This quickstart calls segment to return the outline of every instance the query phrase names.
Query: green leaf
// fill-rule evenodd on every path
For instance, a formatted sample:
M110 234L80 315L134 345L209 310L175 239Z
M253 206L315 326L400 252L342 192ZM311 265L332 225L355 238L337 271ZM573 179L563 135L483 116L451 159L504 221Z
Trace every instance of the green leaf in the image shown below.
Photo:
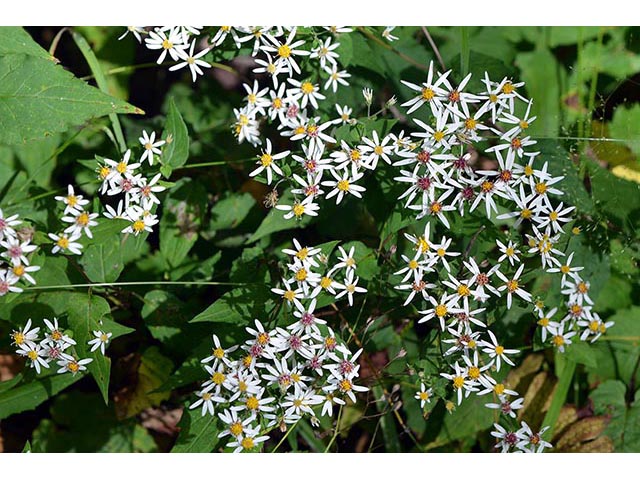
M248 244L252 243L272 233L286 230L303 228L310 224L313 219L313 217L306 215L300 220L295 220L295 217L290 219L285 219L284 216L285 212L272 208L267 214L257 229L253 234L246 242ZM292 199L285 195L279 203L287 205L292 205Z
M33 40L29 34L22 27L4 26L0 28L0 56L4 56L10 54L21 54L34 56L54 62L54 58L49 53Z
M185 123L172 98L170 98L165 128L162 137L167 143L164 145L161 160L162 164L173 169L183 166L186 162L189 156L189 142L188 131Z
M180 428L180 433L171 453L209 453L213 451L219 440L217 436L219 431L217 425L217 416L207 415L201 416L201 408L189 409L187 404L183 411L182 417L178 425Z
M75 77L69 72L47 60L31 56L12 54L0 57L0 123L3 127L0 143L7 144L19 144L34 140L40 140L60 132L66 131L73 126L79 125L93 118L115 113L143 113L141 110L125 102L105 94Z
M34 409L50 397L55 395L69 386L78 381L84 376L83 372L75 375L69 374L56 374L42 378L37 379L4 392L0 394L0 420L7 418L11 415L25 411Z
M640 155L640 104L636 103L627 108L624 104L617 107L614 111L613 118L609 125L609 130L611 137L617 140L624 140L625 142L637 156Z
M521 79L525 81L528 98L534 99L531 115L537 115L537 120L531 124L526 135L554 137L558 134L560 123L560 106L559 75L560 67L554 55L547 49L538 49L533 52L527 52L519 53L516 57L516 64L521 68Z
M353 45L352 36L349 34L342 34L337 37L337 41L339 42L339 47L335 50L339 56L341 65L346 68L350 65L353 57Z
M201 184L188 178L183 178L172 188L164 203L165 209L160 222L160 252L168 270L172 270L183 262L198 239L198 233L207 203L207 193Z
M493 415L492 411L484 406L487 400L477 396L471 396L463 401L459 406L458 404L451 414L445 414L442 428L435 441L433 447L443 445L450 442L474 436L479 431L487 429L493 424Z
M239 193L227 192L225 196L216 203L211 210L211 216L210 229L215 230L219 230L233 228L242 222L256 202L249 192Z
M237 325L245 325L253 321L254 318L264 318L265 314L274 306L274 299L276 296L270 292L268 288L262 285L257 285L253 287L244 287L236 288L224 294L206 309L191 320L191 323L201 322L224 323L229 323Z
M123 250L120 238L116 237L104 238L101 243L87 246L79 262L82 266L87 277L93 282L103 283L108 282L115 282L119 277L124 267L124 262L122 256Z
M611 417L605 432L613 440L616 451L621 452L638 452L640 448L640 390L635 392L635 400L629 407L626 400L627 388L620 380L609 380L599 385L597 389L590 396L594 405L594 414L599 415L607 415Z
M57 315L67 314L69 326L73 331L74 337L77 343L75 349L80 358L93 358L92 362L87 365L88 370L96 381L106 403L108 403L108 392L111 361L98 350L90 353L90 346L86 343L95 337L92 332L100 330L112 332L111 342L112 340L133 330L118 324L109 318L110 307L107 301L100 296L81 293L59 292L56 293L44 293L38 296L39 301L51 307Z
M589 170L592 190L592 195L598 209L604 213L610 220L616 219L626 227L628 227L630 222L634 219L637 224L639 216L633 214L640 209L640 184L619 178L612 174L607 170L601 167L594 162L589 162L588 166Z

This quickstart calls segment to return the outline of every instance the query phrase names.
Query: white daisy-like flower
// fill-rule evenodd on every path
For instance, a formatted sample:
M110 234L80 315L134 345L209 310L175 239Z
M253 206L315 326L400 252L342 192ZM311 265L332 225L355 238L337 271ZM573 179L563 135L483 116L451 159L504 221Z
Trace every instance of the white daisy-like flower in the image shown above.
M291 151L287 150L276 154L272 154L272 146L271 142L268 138L266 141L266 147L258 157L258 167L249 174L250 178L260 174L262 171L266 170L267 178L267 184L271 184L273 177L273 172L281 176L284 175L282 171L274 161L282 159L289 155Z
M69 183L66 196L54 196L55 200L62 201L65 205L64 214L74 214L75 212L82 211L85 205L89 204L89 199L84 199L82 195L76 195L73 186ZM0 212L0 218L1 216L1 210Z
M72 234L65 233L61 233L60 235L49 233L48 236L55 242L52 251L53 255L59 252L66 253L70 253L78 255L82 254L81 250L84 246L76 241L81 238L81 234L77 232Z
M144 151L140 159L140 163L144 163L144 161L148 159L149 165L153 165L154 155L161 155L161 151L160 147L166 143L164 140L155 141L156 135L155 131L152 131L150 136L147 134L146 130L143 130L142 135L139 139L140 144L144 147Z
M174 71L186 67L188 67L191 73L193 82L195 82L198 75L204 75L202 68L211 68L211 64L200 59L209 52L210 48L207 48L194 55L194 51L196 43L196 38L192 41L188 54L186 50L178 50L178 55L182 61L169 68L170 71Z
M87 342L91 347L91 353L99 349L104 356L105 354L105 350L106 346L109 342L112 336L112 332L96 331L92 331L95 338Z

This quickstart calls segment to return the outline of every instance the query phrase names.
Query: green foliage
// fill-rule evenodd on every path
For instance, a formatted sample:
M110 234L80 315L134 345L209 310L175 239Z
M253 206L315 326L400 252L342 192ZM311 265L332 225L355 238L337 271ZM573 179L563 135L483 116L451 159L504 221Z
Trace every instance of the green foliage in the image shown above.
M109 96L79 80L49 59L43 58L40 47L15 30L3 28L0 32L0 43L9 42L10 48L0 52L0 119L4 126L0 143L12 145L42 139L81 124L89 119L115 113L142 113L142 111L125 102Z
M613 440L616 450L620 452L637 452L640 447L640 390L636 391L629 402L630 393L624 383L618 380L608 380L597 387L590 397L594 404L595 413L606 415L610 418L609 423L605 431Z

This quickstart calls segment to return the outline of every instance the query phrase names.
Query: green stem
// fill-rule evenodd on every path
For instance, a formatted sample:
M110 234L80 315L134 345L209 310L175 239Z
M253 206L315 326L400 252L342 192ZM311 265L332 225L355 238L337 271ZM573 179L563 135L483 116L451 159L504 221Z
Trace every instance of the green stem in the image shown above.
M339 432L340 421L341 419L343 409L343 405L341 405L339 409L338 418L337 416L336 425L334 431L334 433L329 443L325 449L324 453L327 453L335 441Z
M124 286L139 286L162 285L176 285L189 286L193 285L198 286L209 286L213 285L220 286L241 286L252 285L249 283L227 282L212 282L190 281L141 281L137 282L123 282L101 283L72 284L66 285L59 285L41 286L29 287L28 290L46 290L72 288L70 289L79 288L107 287Z
M463 26L460 27L461 37L461 78L467 75L469 67L470 52L469 37L469 27Z
M295 429L300 421L299 419L291 428L288 428L286 433L281 439L279 442L273 449L270 453L275 453L282 444L287 438L291 432Z
M71 33L74 40L88 64L93 74L99 89L104 93L109 94L107 82L98 60L93 51L83 36L72 29ZM111 113L109 116L121 153L126 152L126 144L122 128L117 114Z
M547 440L551 440L553 437L554 429L556 424L562 407L565 403L570 385L571 385L577 364L572 360L565 357L563 359L565 364L559 376L559 380L550 406L544 418L542 426L549 426L549 429L545 432L544 436ZM563 355L559 353L556 355Z
M588 107L586 123L587 122L586 128L587 136L590 137L592 128L591 127L592 123L591 118L595 105L597 83L599 72L597 68L594 68L591 78L589 95L587 109ZM600 65L600 60L603 40L604 32L603 28L600 28L598 32L597 41L597 48L596 52L595 65Z
M175 168L174 171L185 169L204 167L225 165L235 163L241 163L252 162L256 160L255 158L248 158L250 159L245 159L226 161L219 161L200 163L189 164L179 167Z

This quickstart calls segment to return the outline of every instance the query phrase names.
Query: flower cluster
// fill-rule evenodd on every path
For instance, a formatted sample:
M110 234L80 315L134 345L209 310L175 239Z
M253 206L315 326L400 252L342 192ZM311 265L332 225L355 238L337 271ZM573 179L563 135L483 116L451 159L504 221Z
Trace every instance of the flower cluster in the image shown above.
M63 204L64 208L61 221L71 224L61 232L56 234L52 233L47 234L54 243L52 254L59 253L81 255L83 246L79 241L84 234L89 238L94 238L91 229L99 224L96 220L99 214L86 212L84 207L90 203L88 199L84 199L82 195L76 194L73 185L68 185L67 196L56 196L55 199Z
M314 299L322 292L333 295L337 300L346 295L351 307L353 304L353 294L358 293L364 293L368 291L358 284L360 278L356 276L357 264L355 257L355 246L351 247L348 252L341 246L337 246L340 253L337 263L331 267L327 266L328 259L322 253L320 248L302 246L297 240L293 239L294 249L286 249L282 251L291 257L292 263L286 265L291 277L281 279L285 287L272 289L272 292L282 296L285 301L299 310L304 311L302 301L310 300L312 305L315 305ZM324 270L323 274L319 273Z
M151 177L147 177L137 171L147 160L151 167L154 162L154 158L162 154L160 147L166 144L165 140L156 140L155 132L148 134L144 129L139 141L143 148L139 161L130 162L131 158L131 150L127 150L120 161L103 158L97 169L98 176L101 181L100 193L119 198L116 209L107 204L104 216L110 219L118 218L132 222L122 232L137 235L144 232L152 232L153 228L159 221L157 215L153 213L160 203L156 194L167 189L158 183L162 173L158 173Z
M38 374L45 368L50 368L50 362L56 362L59 368L57 374L71 373L74 375L79 372L87 369L86 365L92 362L91 358L79 359L75 352L76 341L60 328L58 321L55 317L52 321L44 318L44 323L47 329L40 340L40 327L32 328L32 322L30 318L20 331L13 331L11 337L17 349L16 353L27 358L30 367L35 369ZM87 343L93 347L92 351L100 348L104 355L104 347L111 337L111 333L94 332L95 338Z
M175 62L168 70L173 71L188 67L192 76L192 81L195 82L198 76L204 74L203 68L211 68L211 64L202 59L211 49L207 46L195 54L195 49L199 42L199 37L202 26L173 26L148 28L140 26L129 26L125 32L120 36L119 41L131 33L139 43L144 43L145 47L150 50L161 51L156 63L161 64L168 57Z
M295 277L299 287L292 291L287 283L287 290L274 289L275 293L282 295L293 307L291 322L285 327L266 328L259 320L255 319L255 327L245 328L251 338L242 345L223 348L218 337L214 334L212 354L201 361L210 376L197 394L199 398L190 408L202 407L202 415L214 415L217 409L224 428L218 437L231 436L227 446L237 451L250 450L270 437L266 434L273 428L285 429L305 416L309 416L313 425L318 425L317 414L331 416L335 405L344 406L347 401L356 402L355 393L367 391L367 387L356 385L360 367L356 362L362 350L353 353L315 313L317 298L313 297L306 308L301 301L311 298L312 291L321 281L320 277L312 283L307 282L312 265L318 267L319 249L303 247L295 240L296 249L283 251L295 258L296 273L306 268L308 274ZM333 272L342 268L355 268L355 264L350 265L353 253L348 257L343 250L344 260L335 266ZM323 289L336 288L330 281ZM233 359L230 354L236 351L239 359Z
M31 244L31 234L27 231L16 231L15 227L22 223L17 214L6 216L0 208L0 298L10 292L20 293L24 290L20 287L20 282L28 282L32 284L36 283L35 279L30 275L41 268L35 265L30 265L30 256L38 247Z
M494 83L485 72L484 80L485 90L478 93L464 92L465 87L471 78L470 73L458 85L449 81L450 72L435 75L432 62L425 82L419 85L403 81L416 95L403 104L409 115L423 107L431 121L412 119L422 130L405 137L403 133L394 138L395 154L403 158L392 165L407 168L394 180L409 185L399 198L407 209L416 213L416 219L428 218L422 236L404 235L415 246L415 256L402 255L403 267L395 273L404 277L397 289L409 292L404 304L417 301L426 305L419 322L437 319L443 335L442 342L451 346L444 354L449 358L450 372L440 374L450 381L459 404L472 393L479 395L492 394L495 400L486 407L500 410L505 416L516 418L516 411L523 407L524 400L494 377L504 363L514 365L511 356L520 352L505 347L487 327L485 318L486 302L506 298L506 307L510 309L516 298L532 307L537 316L543 343L549 335L552 344L562 351L579 329L583 329L581 339L595 341L613 322L603 322L591 308L592 302L588 295L589 285L578 274L582 267L571 266L573 253L566 254L557 247L574 208L555 203L552 197L562 195L559 184L563 177L550 175L546 161L539 169L534 165L540 152L534 150L535 141L526 135L526 130L536 117L530 115L532 101L523 97L517 90L524 83L513 83L506 78ZM437 243L431 241L430 230L440 224L447 229L451 228L446 215L469 214L482 204L487 218L513 219L515 229L525 222L531 231L524 246L515 239L496 240L497 260L493 263L463 257L461 252L450 251L452 239L445 236ZM535 302L523 283L524 260L537 257L546 272L562 274L562 294L566 296L567 314L558 322L551 320L557 307L544 314L542 302ZM467 145L480 141L487 132L496 135L499 142L485 151L496 156L496 169L477 168ZM433 392L423 384L415 397L424 404ZM520 450L539 451L528 444ZM508 211L498 216L498 205Z
M495 430L491 432L492 436L499 440L495 447L501 449L502 454L512 451L526 453L542 453L545 448L549 448L553 447L550 443L543 440L542 436L549 427L545 427L539 431L534 433L526 422L522 421L520 428L515 431L508 430L498 424L494 424Z

